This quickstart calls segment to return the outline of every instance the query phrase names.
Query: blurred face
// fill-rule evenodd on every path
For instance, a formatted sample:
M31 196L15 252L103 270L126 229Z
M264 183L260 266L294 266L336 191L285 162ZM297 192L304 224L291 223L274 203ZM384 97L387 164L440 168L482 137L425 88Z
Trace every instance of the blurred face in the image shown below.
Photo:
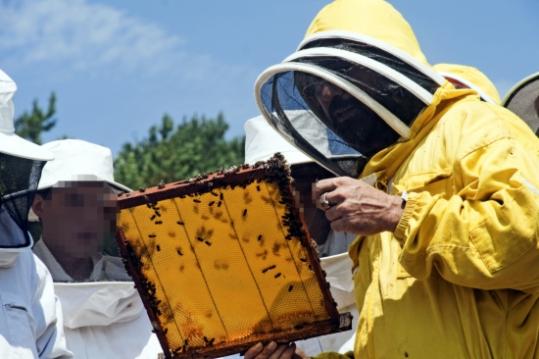
M115 196L111 186L102 182L68 182L65 187L53 188L47 198L37 195L33 207L35 212L40 218L43 229L43 239L53 254L67 255L72 258L87 258L92 257L102 252L104 239L108 235L113 231L115 219Z

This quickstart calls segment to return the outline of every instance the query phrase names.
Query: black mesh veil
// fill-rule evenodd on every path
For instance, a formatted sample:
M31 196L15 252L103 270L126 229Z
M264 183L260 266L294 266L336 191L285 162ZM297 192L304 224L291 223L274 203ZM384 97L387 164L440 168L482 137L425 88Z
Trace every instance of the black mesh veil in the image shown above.
M322 165L336 174L354 177L358 177L369 158L382 149L391 145L399 140L399 134L386 123L372 108L332 83L311 73L299 71L284 71L275 75L261 87L261 101L274 126L293 143ZM384 92L387 98L386 107L398 108L399 101L405 101L401 98L406 96L406 92L382 77L372 73L374 82L366 85L373 94ZM424 107L425 105L410 97L405 111L407 119L411 122ZM375 89L375 83L384 90ZM327 58L321 60L330 62ZM331 67L326 62L325 67Z
M17 248L29 246L30 242L30 238L28 234L28 213L33 201L34 196L41 174L45 161L34 160L17 157L2 153L0 153L0 233L2 233L0 240L0 247L5 248Z
M339 136L312 111L295 85L296 82L293 71L277 75L262 87L262 99L271 117L271 123L287 139L330 171L338 175L357 176L366 162L366 157L347 143L344 139Z
M517 85L509 94L504 102L504 106L522 118L530 127L537 136L539 136L539 73L537 73L527 78Z

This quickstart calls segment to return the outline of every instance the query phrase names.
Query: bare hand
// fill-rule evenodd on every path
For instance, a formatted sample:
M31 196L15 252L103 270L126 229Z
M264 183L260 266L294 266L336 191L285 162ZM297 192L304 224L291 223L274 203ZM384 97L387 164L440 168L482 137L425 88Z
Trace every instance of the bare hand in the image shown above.
M265 346L261 343L259 343L252 347L245 353L244 358L247 359L308 359L304 356L296 353L296 347L294 343L277 345L275 342L271 342Z
M333 230L349 232L362 235L368 235L386 231L394 231L402 215L402 199L397 196L389 195L359 180L348 177L338 177L318 181L313 186L313 200L320 208L324 210Z

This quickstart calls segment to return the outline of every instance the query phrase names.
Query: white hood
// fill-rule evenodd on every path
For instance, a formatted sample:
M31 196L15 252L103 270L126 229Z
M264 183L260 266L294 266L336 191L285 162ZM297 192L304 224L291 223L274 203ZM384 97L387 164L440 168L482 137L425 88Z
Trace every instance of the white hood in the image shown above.
M3 71L0 68L0 153L5 153L14 156L34 160L47 161L53 158L53 154L41 147L16 135L14 127L14 105L12 99L17 89L15 82Z
M352 266L353 264L347 252L336 255L322 258L321 263L322 268L326 273L326 279L330 284L330 290L333 297L336 300L339 311L343 311L343 309L349 310L347 307L354 305L355 299L353 291L354 285L352 275Z
M113 358L118 359L156 359L162 351L158 339L152 331L152 327L139 296L132 282L88 282L86 283L54 283L55 290L63 308L64 324L67 346L74 354L77 359Z
M140 298L134 286L133 282L91 282L87 283L54 283L55 290L62 303L64 318L64 324L66 328L73 329L91 326L108 326L112 324L129 322L134 320L143 314L143 306Z
M244 125L245 135L245 164L253 164L259 161L269 160L276 152L282 153L289 165L304 163L309 162L314 162L311 158L304 154L286 140L274 129L270 125L262 115L246 120Z

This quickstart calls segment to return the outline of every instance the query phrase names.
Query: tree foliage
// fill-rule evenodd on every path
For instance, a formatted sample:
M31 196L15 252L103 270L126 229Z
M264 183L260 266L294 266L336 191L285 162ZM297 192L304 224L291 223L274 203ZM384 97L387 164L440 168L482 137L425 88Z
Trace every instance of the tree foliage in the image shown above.
M51 130L55 127L57 121L54 117L56 113L56 96L53 91L49 97L47 109L43 110L40 106L37 99L33 100L32 109L30 112L24 111L15 121L15 130L18 135L35 143L40 144L42 143L42 134Z
M222 114L218 114L216 118L210 118L194 116L188 120L184 119L180 124L175 125L174 120L168 115L164 115L159 125L151 127L147 138L137 142L124 144L115 161L115 180L135 189L190 177L207 172L243 163L244 140L240 138L225 139L225 135L229 127Z

